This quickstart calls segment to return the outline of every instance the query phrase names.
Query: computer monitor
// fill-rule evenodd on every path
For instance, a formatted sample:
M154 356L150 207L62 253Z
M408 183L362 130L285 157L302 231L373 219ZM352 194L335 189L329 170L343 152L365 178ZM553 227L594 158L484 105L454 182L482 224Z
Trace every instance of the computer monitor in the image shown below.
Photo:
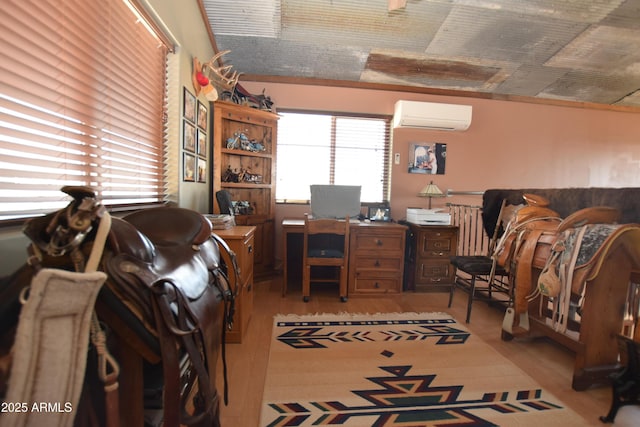
M311 214L313 218L335 218L342 219L347 216L351 219L357 218L361 212L361 205L360 201L361 191L361 186L337 185L310 185L310 189L311 195L310 200Z

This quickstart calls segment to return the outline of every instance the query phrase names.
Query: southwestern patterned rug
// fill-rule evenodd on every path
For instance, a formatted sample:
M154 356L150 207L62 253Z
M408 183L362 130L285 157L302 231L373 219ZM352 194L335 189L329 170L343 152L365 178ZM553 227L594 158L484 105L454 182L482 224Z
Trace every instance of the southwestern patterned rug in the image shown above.
M585 420L539 386L535 381L446 313L402 313L370 315L333 314L310 316L275 316L267 374L262 406L260 426L310 426L329 425L352 426L484 426L565 426L582 425Z

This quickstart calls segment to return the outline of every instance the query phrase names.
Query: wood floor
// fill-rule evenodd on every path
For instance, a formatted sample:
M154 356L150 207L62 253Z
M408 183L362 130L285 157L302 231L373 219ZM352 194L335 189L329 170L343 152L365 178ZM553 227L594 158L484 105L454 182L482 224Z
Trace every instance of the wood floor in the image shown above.
M300 288L294 285L286 297L281 297L281 278L255 283L254 307L247 332L241 344L230 344L226 346L229 384L229 405L221 405L222 427L258 427L262 395L265 379L273 317L277 314L304 314L348 312L357 313L402 312L447 312L460 321L464 321L466 310L467 294L459 290L455 294L452 307L447 309L448 293L406 293L396 296L351 298L345 303L340 302L337 290L326 290L312 288L311 299L307 304L302 301ZM609 387L594 388L579 393L571 388L574 354L548 339L501 341L502 311L483 302L475 301L468 329L481 338L535 379L545 389L588 420L588 425L577 419L575 426L602 426L598 417L607 413L611 400ZM640 406L628 406L622 408L617 416L615 426L628 427L640 425ZM222 393L221 368L218 369L219 389Z

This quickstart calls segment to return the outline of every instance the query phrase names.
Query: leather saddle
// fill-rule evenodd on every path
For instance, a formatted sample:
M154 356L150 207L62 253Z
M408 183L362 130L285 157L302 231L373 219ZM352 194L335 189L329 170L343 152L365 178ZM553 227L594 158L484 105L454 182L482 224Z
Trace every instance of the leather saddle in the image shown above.
M172 207L161 207L137 212L120 219L113 218L108 244L112 254L105 257L104 266L110 277L118 286L109 286L125 303L136 307L137 316L143 321L153 318L152 308L148 302L147 290L162 284L170 284L183 293L189 303L201 298L211 284L214 275L219 276L222 272L221 259L218 244L213 239L211 225L207 218L194 211Z
M99 268L109 275L96 301L99 316L113 320L104 322L115 330L126 328L124 336L135 337L135 348L150 364L160 364L163 372L162 403L165 426L195 425L219 425L219 401L215 377L219 352L224 343L224 331L231 327L234 311L234 299L239 281L235 256L222 239L212 233L212 226L208 219L195 211L176 207L158 207L138 211L122 218L111 217L111 224ZM41 263L52 268L73 269L77 259L91 252L102 207L96 202L93 190L87 187L66 187L62 189L75 199L66 209L30 222L24 232L44 255ZM220 254L221 247L228 252L233 266L226 266ZM235 291L231 289L230 273L235 273ZM225 377L225 402L227 394Z
M619 218L619 211L610 207L600 206L583 209L575 212L563 220L547 207L529 206L518 212L513 230L520 230L509 237L514 240L512 252L507 254L513 274L514 294L514 305L509 313L509 318L515 319L524 329L528 329L526 317L530 303L541 295L555 299L556 309L562 309L562 319L564 323L560 327L565 328L568 320L569 305L578 306L582 285L590 277L591 267L602 261L601 255L607 245L602 242L608 237L603 235L598 244L593 243L591 254L581 263L575 264L578 253L571 264L571 251L566 251L569 241L572 248L577 239L578 246L583 238L589 224L598 224L601 230L603 224L611 224ZM513 333L510 322L505 319L503 329ZM559 296L562 288L566 288L561 297L564 308L557 306L560 302ZM600 231L601 235L610 233L610 227L605 231ZM582 228L581 234L576 232ZM556 313L555 318L561 317ZM581 248L577 246L576 251Z

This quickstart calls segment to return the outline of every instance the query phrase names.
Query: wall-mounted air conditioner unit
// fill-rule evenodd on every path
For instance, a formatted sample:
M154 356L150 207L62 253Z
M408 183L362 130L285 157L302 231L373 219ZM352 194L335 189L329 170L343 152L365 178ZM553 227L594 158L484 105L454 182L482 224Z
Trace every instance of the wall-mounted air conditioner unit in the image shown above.
M394 128L415 128L452 131L463 131L467 130L471 123L472 115L472 107L467 105L448 104L410 101L405 101L401 100L396 102L394 116Z

